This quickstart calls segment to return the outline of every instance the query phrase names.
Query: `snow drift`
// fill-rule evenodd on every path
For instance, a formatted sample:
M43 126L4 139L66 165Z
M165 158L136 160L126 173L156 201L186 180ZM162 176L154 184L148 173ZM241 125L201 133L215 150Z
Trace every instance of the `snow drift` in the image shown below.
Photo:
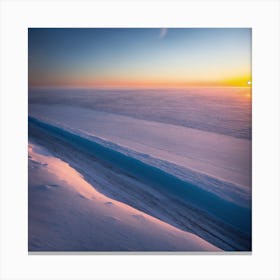
M29 145L29 166L30 170L29 177L29 251L137 251L219 251L221 250L193 234L182 231L131 207L102 195L83 179L81 175L66 163L54 157L45 149L32 142Z

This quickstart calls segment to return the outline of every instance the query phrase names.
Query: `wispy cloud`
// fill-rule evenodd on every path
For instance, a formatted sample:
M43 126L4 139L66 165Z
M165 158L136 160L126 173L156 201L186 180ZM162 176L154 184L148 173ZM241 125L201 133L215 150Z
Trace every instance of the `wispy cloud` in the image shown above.
M168 31L168 29L166 28L161 28L160 31L159 38L161 39L165 37Z

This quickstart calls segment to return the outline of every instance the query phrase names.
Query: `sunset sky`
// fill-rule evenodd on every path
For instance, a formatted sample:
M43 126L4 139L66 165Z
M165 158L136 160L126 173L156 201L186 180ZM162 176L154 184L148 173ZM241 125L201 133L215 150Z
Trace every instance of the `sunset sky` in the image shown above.
M171 87L206 86L248 86L248 81L251 81L251 28L245 28L125 28L96 28L82 29L76 28L70 29L51 29L31 28L28 35L29 87L79 87L83 88L106 87Z

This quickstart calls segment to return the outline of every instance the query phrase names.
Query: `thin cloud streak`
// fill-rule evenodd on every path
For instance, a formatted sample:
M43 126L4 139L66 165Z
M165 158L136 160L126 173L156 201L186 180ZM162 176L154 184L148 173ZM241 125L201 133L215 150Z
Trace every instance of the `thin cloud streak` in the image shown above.
M166 28L161 28L160 31L159 38L161 39L165 37L168 31L168 29Z

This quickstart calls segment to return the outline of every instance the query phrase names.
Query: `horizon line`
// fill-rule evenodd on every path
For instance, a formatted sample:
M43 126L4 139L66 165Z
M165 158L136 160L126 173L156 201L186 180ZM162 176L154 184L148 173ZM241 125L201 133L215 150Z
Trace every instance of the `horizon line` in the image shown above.
M117 87L111 86L95 86L91 87L83 86L28 86L28 90L31 89L90 89L104 89L109 90L120 89L125 90L125 89L129 90L134 89L140 90L145 89L184 89L197 88L195 89L204 88L252 88L252 83L251 85L243 86L231 86L233 85L227 86L228 85L220 86L179 86L151 87L125 87L115 86Z

